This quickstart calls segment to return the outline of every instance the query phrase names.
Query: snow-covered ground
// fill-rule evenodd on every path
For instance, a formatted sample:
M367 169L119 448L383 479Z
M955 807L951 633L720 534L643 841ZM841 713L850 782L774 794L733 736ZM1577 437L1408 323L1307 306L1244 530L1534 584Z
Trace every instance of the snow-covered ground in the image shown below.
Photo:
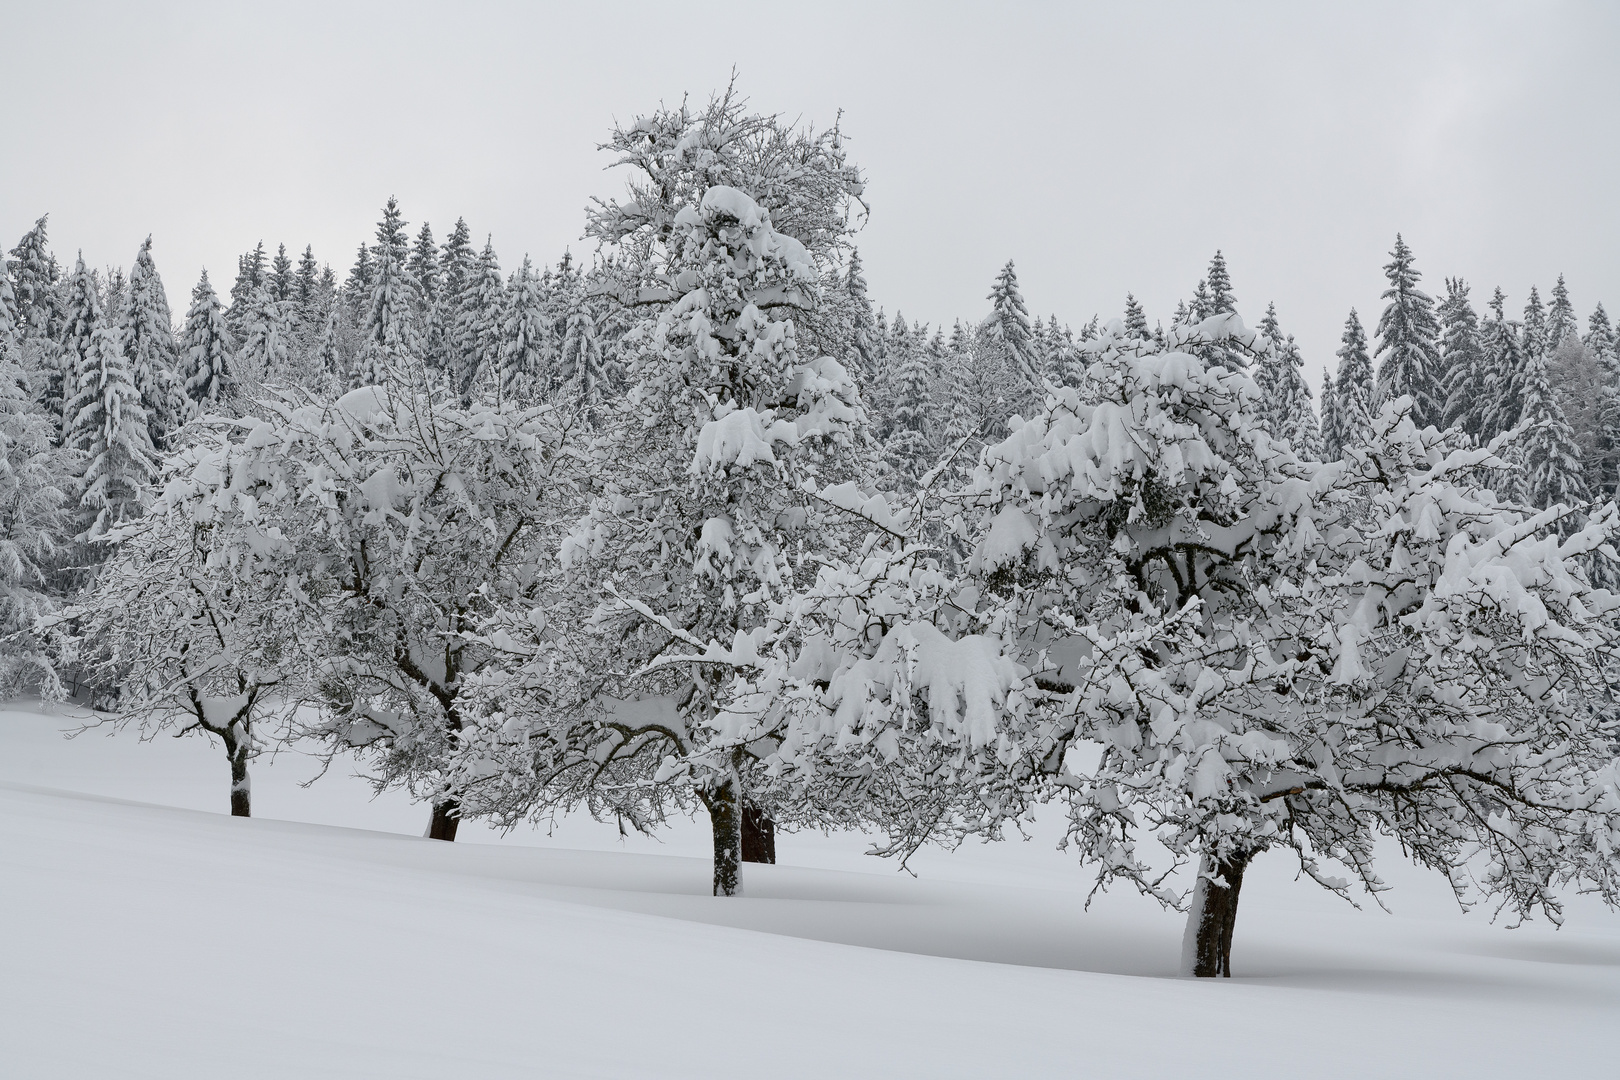
M4 1077L754 1077L1611 1076L1620 1057L1620 916L1576 900L1565 930L1535 924L1512 932L1456 910L1442 881L1386 860L1394 914L1354 910L1293 877L1283 855L1257 860L1245 882L1230 981L1174 979L1182 919L1123 891L1081 910L1087 877L1043 835L1033 842L924 853L915 879L863 854L858 836L781 836L778 866L746 868L743 899L709 897L705 829L682 825L655 842L583 820L503 837L469 824L455 845L419 839L427 813L397 794L376 798L341 766L305 790L317 764L297 754L254 763L254 820L225 817L228 778L223 756L196 738L140 743L133 734L62 739L75 714L14 703L0 708L0 1068Z

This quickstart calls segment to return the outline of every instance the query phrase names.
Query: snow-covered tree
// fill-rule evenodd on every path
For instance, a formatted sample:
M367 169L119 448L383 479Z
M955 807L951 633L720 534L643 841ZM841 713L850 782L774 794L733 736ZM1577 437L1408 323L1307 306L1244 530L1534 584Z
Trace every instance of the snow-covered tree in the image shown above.
M401 369L424 358L419 316L422 305L422 287L409 268L409 241L402 215L395 198L390 196L376 231L375 268L368 312L362 326L363 341L360 379L364 385L380 385L396 376Z
M211 412L232 407L238 391L238 382L235 370L232 341L218 297L210 283L205 269L192 293L192 299L181 334L181 367L186 394L196 410Z
M142 243L129 275L127 304L122 319L124 353L148 420L150 443L160 449L188 418L188 403L179 370L179 351L174 335L172 317L163 285L151 255L151 236Z
M501 399L529 403L544 395L552 380L551 361L552 333L546 311L548 298L542 290L540 278L534 274L530 259L526 256L506 291L504 309L505 317L501 332L498 388Z
M885 487L902 492L913 491L926 472L936 463L938 449L930 421L931 384L933 377L930 354L923 340L913 333L897 346L891 357L894 367L889 381L893 404L883 448L883 462L887 473Z
M559 401L583 410L594 418L608 391L608 376L605 359L597 331L597 320L589 302L586 281L582 278L566 293L560 347L557 358L556 388Z
M1546 311L1536 287L1532 285L1523 315L1521 342L1525 351L1527 358L1532 359L1541 355L1549 349L1548 330Z
M239 256L237 276L230 289L230 301L225 316L233 340L240 341L245 337L245 322L254 290L269 285L269 275L264 244L259 240L254 250Z
M425 319L434 306L438 295L441 273L439 252L429 223L424 222L410 253L408 269L420 287L421 306L420 317Z
M1124 321L1124 325L1127 335L1139 339L1145 339L1150 337L1144 310L1133 294L1127 293Z
M1546 336L1546 347L1549 352L1556 349L1572 336L1577 336L1579 332L1578 324L1563 275L1559 274L1552 294L1553 300L1547 313Z
M1441 419L1441 427L1460 429L1477 440L1483 436L1490 392L1490 371L1481 342L1478 317L1469 300L1469 286L1461 278L1446 278L1447 294L1438 311L1442 328L1441 355L1446 377L1444 387L1445 406Z
M1331 462L1342 459L1345 444L1342 421L1337 395L1331 371L1324 365L1321 385L1320 430L1322 445L1322 460Z
M295 287L294 265L287 251L285 243L279 243L276 255L272 258L268 275L265 284L274 299L280 302L290 302L294 299Z
M475 387L485 381L493 387L499 386L502 341L506 319L506 292L498 261L491 242L487 239L464 290L450 339L449 366L455 385L459 386L464 401L470 401Z
M254 383L284 383L291 355L291 329L287 316L287 305L276 300L269 288L261 286L254 288L243 302L244 311L238 321L243 336L234 358L236 371L240 377Z
M1043 374L1036 350L1028 311L1019 289L1013 263L1010 259L998 276L988 297L992 304L991 313L983 325L987 337L999 350L1009 378L1009 393L1013 410L1027 412L1038 406L1043 384Z
M100 290L93 274L87 270L81 256L64 284L59 335L54 352L54 364L42 396L44 406L57 422L61 440L66 444L74 414L69 404L78 387L80 377L90 364L96 336L107 321L101 302ZM118 342L115 328L107 327L113 334L112 341Z
M1383 268L1390 287L1381 295L1387 302L1377 328L1379 343L1374 359L1378 361L1378 399L1380 403L1409 395L1413 400L1413 421L1421 426L1442 423L1444 404L1438 379L1442 369L1438 343L1439 330L1431 298L1416 286L1422 274L1414 268L1414 255L1398 233L1389 264Z
M1487 441L1518 426L1524 407L1529 362L1518 327L1503 316L1501 292L1498 288L1492 303L1493 316L1487 319L1483 327L1482 344L1489 380L1485 411L1482 421L1481 441Z
M1366 336L1356 311L1352 307L1341 338L1341 347L1336 352L1339 362L1335 387L1336 407L1338 418L1338 439L1341 453L1364 442L1371 429L1376 391Z
M1523 429L1518 450L1522 463L1520 494L1524 502L1543 510L1558 504L1580 507L1586 503L1588 496L1580 454L1573 432L1548 379L1546 356L1538 356L1530 360L1526 373L1524 402L1520 425Z
M148 419L141 404L141 396L130 373L118 333L107 325L96 327L87 352L76 373L73 396L66 402L64 444L85 453L80 506L95 515L85 534L94 538L102 535L113 525L140 516L146 489L155 476L154 452L150 442Z

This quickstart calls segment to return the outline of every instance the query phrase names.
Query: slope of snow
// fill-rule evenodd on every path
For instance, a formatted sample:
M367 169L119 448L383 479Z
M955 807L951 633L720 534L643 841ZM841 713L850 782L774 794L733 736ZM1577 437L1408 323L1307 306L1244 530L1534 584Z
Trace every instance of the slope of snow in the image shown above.
M1246 881L1229 982L1173 979L1182 921L1129 894L1109 895L1082 912L1086 878L1043 831L1036 841L922 854L915 880L863 855L859 836L781 836L782 866L745 868L744 898L710 898L704 828L683 825L658 843L583 820L500 837L470 822L455 845L419 839L427 814L396 794L374 799L343 763L305 790L318 765L295 754L254 765L255 820L225 817L228 777L222 755L194 738L142 744L131 734L60 739L73 717L16 704L0 714L0 1044L4 1075L70 1077L551 1077L1240 1076L1296 1070L1318 1077L1608 1075L1620 1002L1620 917L1576 902L1567 929L1491 927L1480 914L1458 915L1441 882L1387 861L1394 915L1356 911L1293 879L1282 855L1257 860Z

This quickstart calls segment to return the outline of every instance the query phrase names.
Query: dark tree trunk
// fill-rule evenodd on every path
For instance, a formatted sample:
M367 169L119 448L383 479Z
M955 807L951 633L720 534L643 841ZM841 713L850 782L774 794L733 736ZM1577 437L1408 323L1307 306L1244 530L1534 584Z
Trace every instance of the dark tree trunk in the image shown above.
M248 768L248 752L251 744L246 739L238 740L227 731L224 740L231 771L230 807L232 816L250 817L251 792Z
M774 864L776 860L774 821L757 805L745 798L742 805L741 828L741 860L746 863Z
M1201 910L1195 910L1191 916L1197 920L1192 974L1199 977L1230 977L1230 955L1241 886L1246 867L1253 857L1251 852L1234 852L1231 857L1218 863L1215 868L1217 875L1227 883L1224 888L1212 882L1203 882L1200 889L1202 899Z
M723 784L700 793L710 816L713 836L713 896L734 896L741 890L740 873L742 838L742 822L735 780L727 780Z
M459 799L448 798L443 801L434 804L427 838L446 841L455 841L459 820Z

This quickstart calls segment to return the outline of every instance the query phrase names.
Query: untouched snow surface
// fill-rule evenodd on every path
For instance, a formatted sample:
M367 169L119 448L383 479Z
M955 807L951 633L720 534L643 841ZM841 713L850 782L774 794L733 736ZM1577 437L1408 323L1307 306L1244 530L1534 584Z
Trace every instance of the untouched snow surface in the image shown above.
M1356 911L1293 878L1283 855L1258 859L1245 881L1230 981L1173 979L1182 919L1124 892L1081 910L1087 879L1042 831L1035 841L923 854L916 880L868 857L858 836L782 835L777 867L746 866L743 899L710 898L704 827L675 827L659 843L582 820L501 837L470 823L454 845L419 839L427 812L395 794L376 799L343 763L307 790L316 763L291 754L254 763L255 820L226 817L228 774L222 753L193 738L140 743L133 733L62 740L75 713L14 703L0 712L0 1075L20 1077L819 1077L1172 1076L1455 1077L1612 1075L1620 1020L1620 917L1576 900L1564 931L1537 924L1512 932L1457 912L1441 882L1387 859L1392 914Z

